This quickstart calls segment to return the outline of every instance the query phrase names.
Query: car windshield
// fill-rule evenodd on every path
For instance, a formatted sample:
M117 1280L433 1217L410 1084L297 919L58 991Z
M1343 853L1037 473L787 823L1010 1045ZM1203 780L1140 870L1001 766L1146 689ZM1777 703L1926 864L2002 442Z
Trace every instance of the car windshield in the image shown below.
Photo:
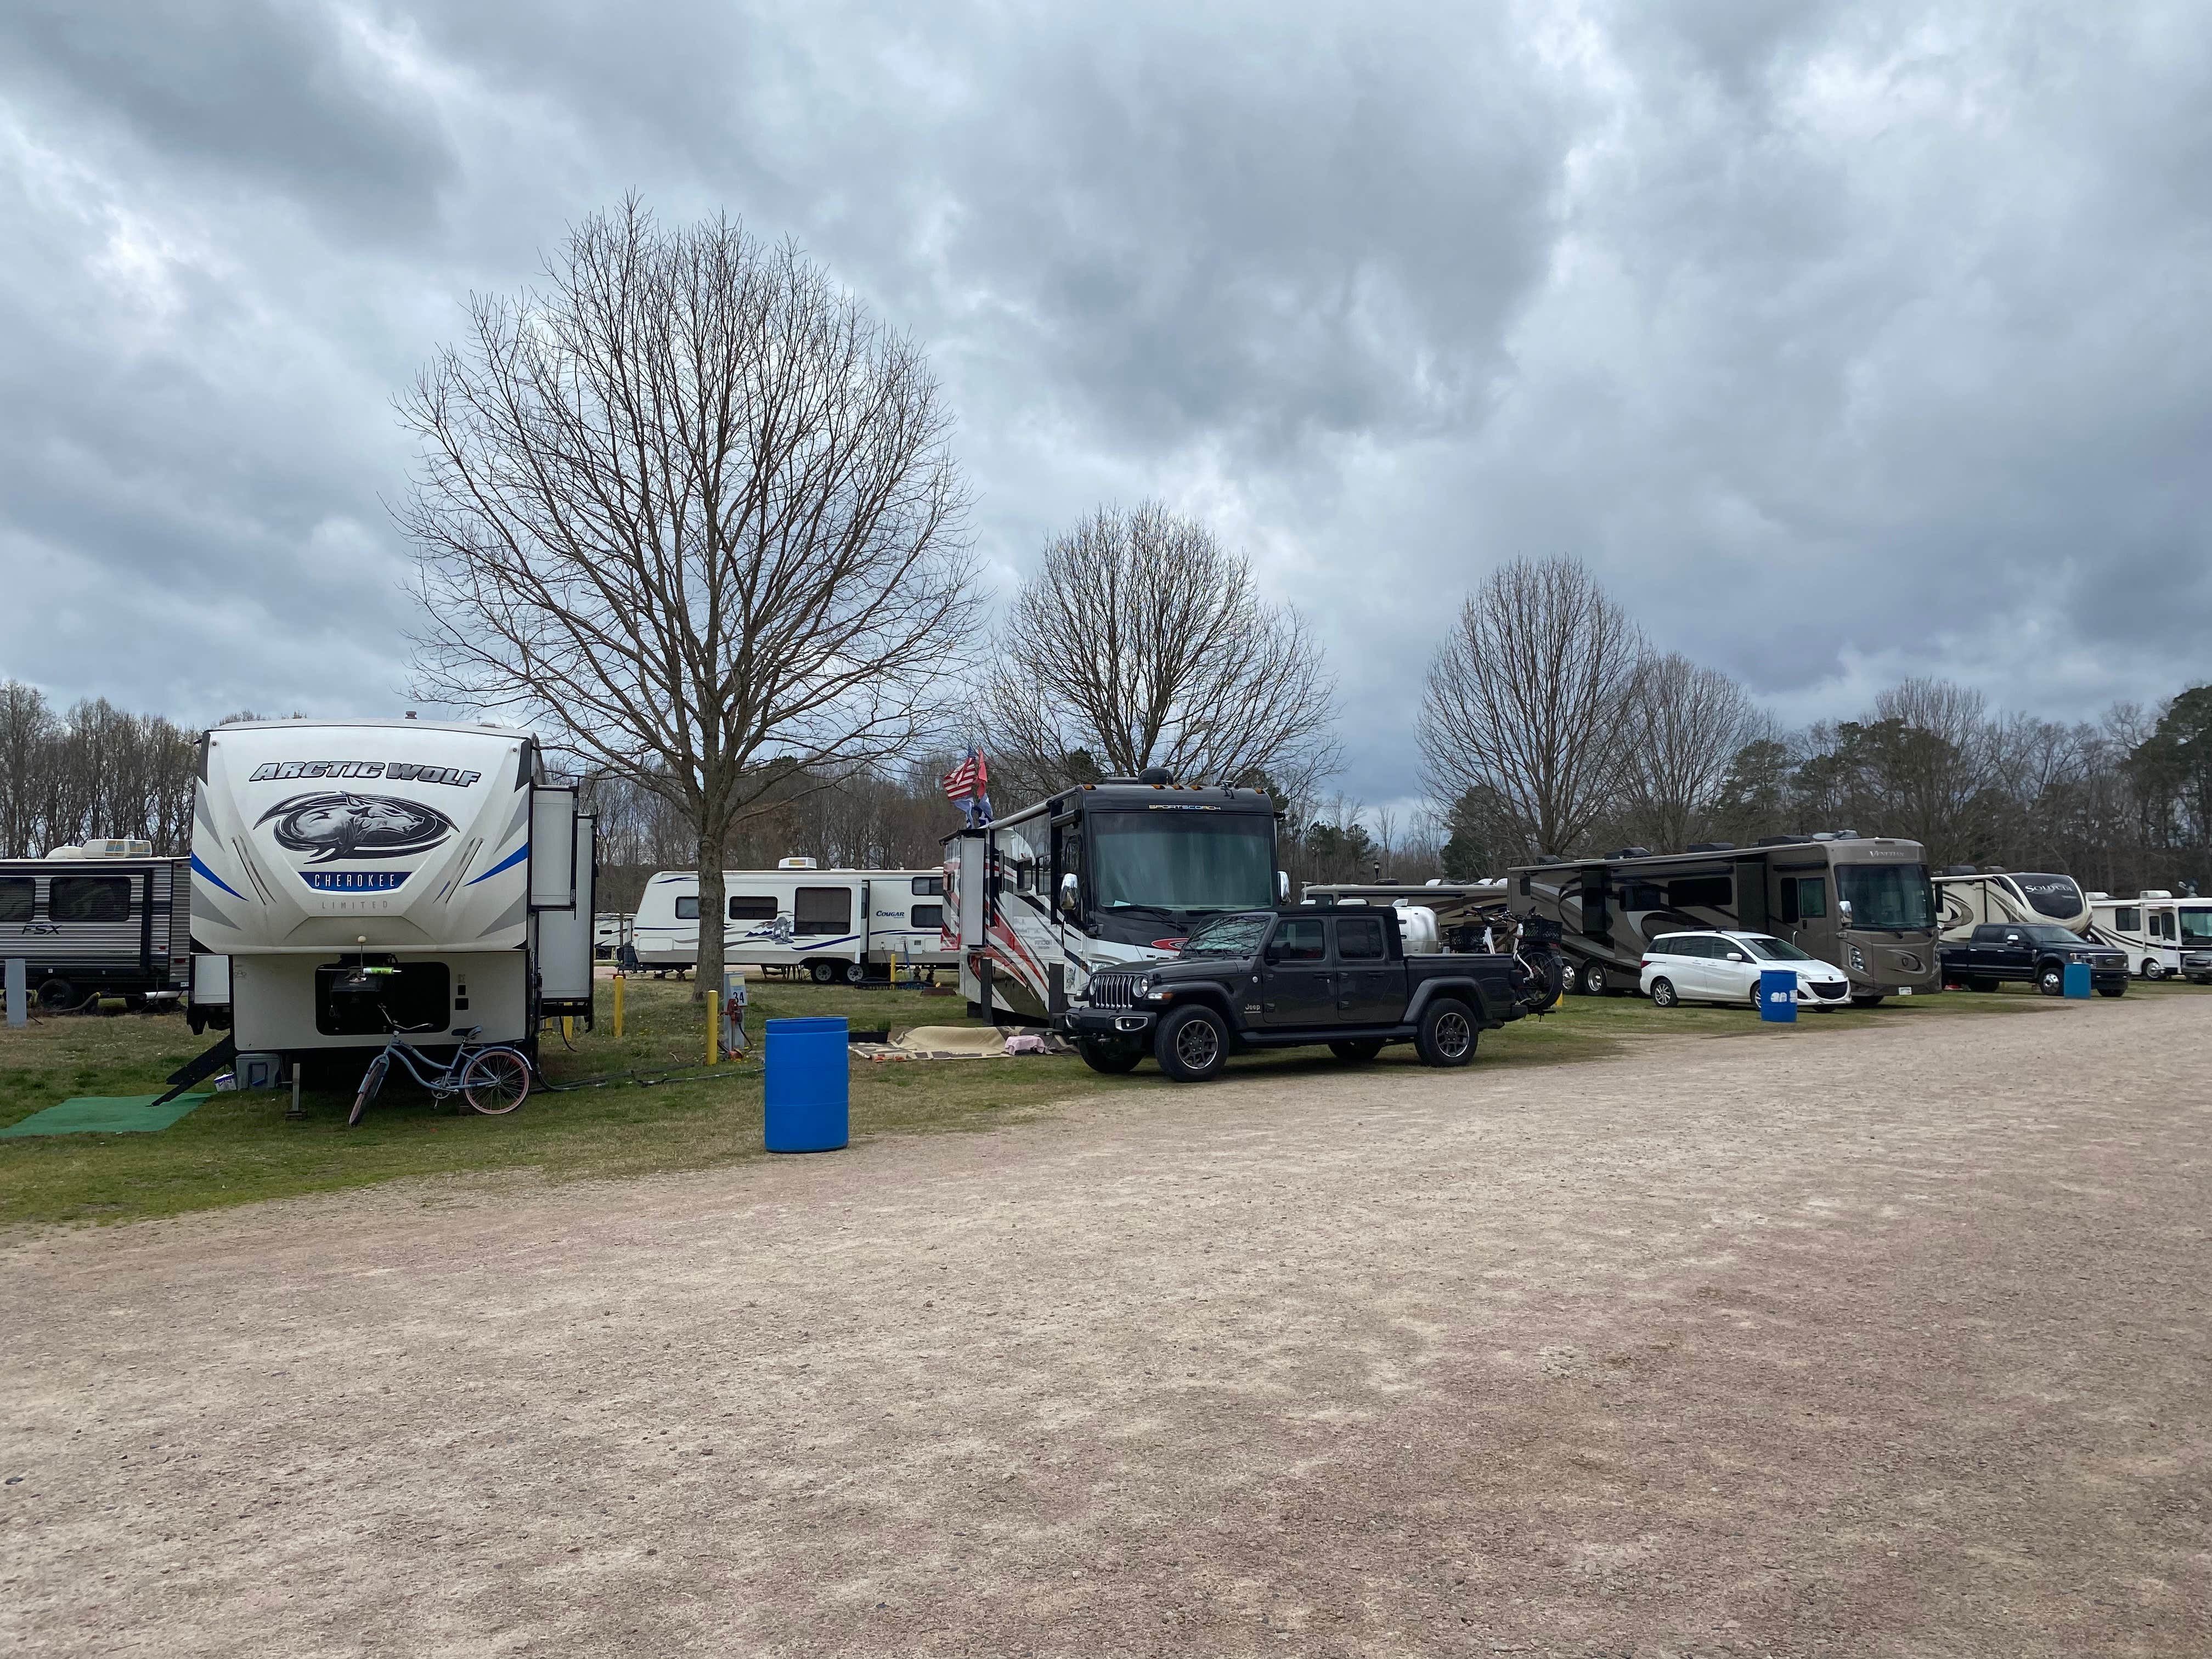
M1931 894L1925 865L1838 863L1834 866L1839 897L1853 907L1848 927L1901 932L1927 930L1933 925Z
M1248 910L1273 904L1275 896L1272 816L1187 808L1096 812L1090 820L1096 902L1103 909L1147 908L1183 911Z
M2212 946L2212 908L2181 908L2179 913L2181 941L2185 944L2196 946Z
M1226 956L1246 957L1255 954L1272 918L1269 912L1224 916L1201 924L1187 939L1180 953L1186 956Z
M1814 961L1814 957L1794 944L1770 936L1751 936L1739 939L1735 942L1747 947L1753 956L1761 959L1787 962Z
M2035 943L2065 946L2080 946L2089 942L2067 928L2050 924L2023 925L2017 930Z

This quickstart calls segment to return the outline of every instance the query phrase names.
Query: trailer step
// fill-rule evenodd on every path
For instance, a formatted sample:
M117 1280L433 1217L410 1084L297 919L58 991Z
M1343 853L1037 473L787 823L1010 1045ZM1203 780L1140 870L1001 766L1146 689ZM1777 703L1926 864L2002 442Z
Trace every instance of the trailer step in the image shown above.
M193 1085L221 1070L234 1060L237 1053L233 1036L226 1034L217 1043L169 1075L165 1080L172 1085L167 1091L148 1103L150 1107L162 1106L180 1096Z

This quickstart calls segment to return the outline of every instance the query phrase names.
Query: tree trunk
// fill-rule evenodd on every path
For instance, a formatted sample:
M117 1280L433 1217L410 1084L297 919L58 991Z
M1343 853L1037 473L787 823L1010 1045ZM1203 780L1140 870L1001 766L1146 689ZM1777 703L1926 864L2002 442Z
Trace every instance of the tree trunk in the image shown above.
M726 924L723 862L729 827L720 820L702 826L697 853L699 925L694 1002L719 999L724 967Z

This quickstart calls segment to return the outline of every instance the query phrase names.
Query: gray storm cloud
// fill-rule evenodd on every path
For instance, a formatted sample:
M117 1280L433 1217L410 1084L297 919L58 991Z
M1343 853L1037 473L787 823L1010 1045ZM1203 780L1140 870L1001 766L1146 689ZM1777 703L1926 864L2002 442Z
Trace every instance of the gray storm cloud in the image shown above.
M462 295L524 283L567 222L635 188L672 216L727 206L763 234L791 234L928 347L956 405L984 553L1011 584L1047 534L1102 501L1159 495L1208 518L1320 625L1342 681L1351 790L1386 799L1413 789L1412 692L1449 608L1498 560L1525 553L1580 554L1662 643L1739 673L1785 719L1854 712L1887 679L1934 671L2051 716L2164 694L2212 672L2207 576L2212 14L2189 7L1711 3L1509 7L1464 18L1436 8L632 8L15 5L0 21L0 672L191 719L238 707L386 710L404 682L407 559L382 510L409 465L388 400L459 319Z

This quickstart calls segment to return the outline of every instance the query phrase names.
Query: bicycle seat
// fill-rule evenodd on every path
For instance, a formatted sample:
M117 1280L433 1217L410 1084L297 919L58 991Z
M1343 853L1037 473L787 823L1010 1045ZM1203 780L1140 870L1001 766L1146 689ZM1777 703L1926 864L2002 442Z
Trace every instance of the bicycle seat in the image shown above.
M464 1028L454 1028L449 1035L465 1042L474 1038L483 1029L480 1024Z

